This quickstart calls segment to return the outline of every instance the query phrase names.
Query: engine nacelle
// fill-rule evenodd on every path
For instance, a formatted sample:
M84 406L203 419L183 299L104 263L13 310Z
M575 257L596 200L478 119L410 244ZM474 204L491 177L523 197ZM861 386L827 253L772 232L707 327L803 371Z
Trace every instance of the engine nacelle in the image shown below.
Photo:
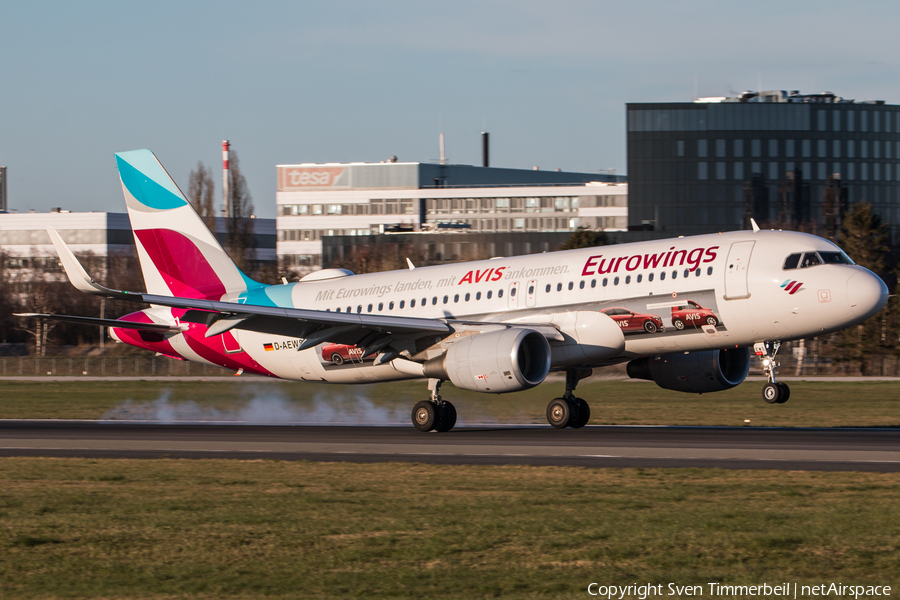
M628 363L627 370L628 377L653 381L659 386L665 389L691 393L702 393L720 391L735 387L745 379L749 371L750 363L750 349L745 347L730 349L661 355L657 357L647 357L634 360Z
M543 382L549 372L551 355L549 344L544 336L536 331L524 328L509 328L467 336L452 344L444 355L425 362L424 373L427 377L451 381L455 387L481 392L496 393L513 392L531 388Z

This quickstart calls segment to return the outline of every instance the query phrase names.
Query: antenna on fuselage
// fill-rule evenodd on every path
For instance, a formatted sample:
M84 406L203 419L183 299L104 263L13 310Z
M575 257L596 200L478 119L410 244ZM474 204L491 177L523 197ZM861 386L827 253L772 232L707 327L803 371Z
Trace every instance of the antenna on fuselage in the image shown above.
M752 227L752 231L755 232L761 231L758 225L755 220L756 219L751 218L750 221Z
M409 270L414 270L415 268L415 267L410 259L410 258L407 257L406 259L408 266Z

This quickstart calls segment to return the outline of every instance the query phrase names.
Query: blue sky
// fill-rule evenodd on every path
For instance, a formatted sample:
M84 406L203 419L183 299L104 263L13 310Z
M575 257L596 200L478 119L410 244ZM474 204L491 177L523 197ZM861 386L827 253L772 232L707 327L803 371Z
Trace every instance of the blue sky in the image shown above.
M845 97L900 103L900 3L866 1L724 2L455 1L207 2L3 2L0 41L2 64L0 103L0 163L9 167L10 209L47 211L53 205L75 210L124 210L113 152L150 147L182 188L199 160L219 171L221 139L229 139L237 150L260 217L274 217L275 164L303 162L381 161L395 154L404 161L432 161L438 159L438 133L445 132L450 163L480 164L480 131L491 131L493 166L593 171L610 168L626 172L625 102L681 101L760 88L834 92Z

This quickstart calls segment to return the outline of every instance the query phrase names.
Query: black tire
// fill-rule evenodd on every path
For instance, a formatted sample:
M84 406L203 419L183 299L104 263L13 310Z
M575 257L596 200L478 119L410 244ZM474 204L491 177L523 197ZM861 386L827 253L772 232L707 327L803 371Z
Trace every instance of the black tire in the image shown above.
M584 427L590 419L590 407L586 401L580 398L576 398L575 401L577 412L575 418L570 421L569 426L571 428L576 429Z
M717 318L712 316L708 316L706 319L706 324L708 325L717 326L718 322Z
M419 431L426 432L430 431L435 428L439 414L435 403L428 401L420 401L414 407L411 415L413 424Z
M336 365L341 365L345 362L344 361L343 357L338 353L333 353L331 356L331 361Z
M658 328L656 324L652 321L648 319L643 323L643 329L648 333L652 334L656 332Z
M433 429L438 432L448 432L455 426L457 419L457 413L453 404L449 402L444 401L440 409L439 414L440 417Z
M683 321L679 319L675 319L673 322L674 328L678 330L682 330L686 327Z
M548 421L554 428L563 429L567 427L572 419L574 412L574 408L565 398L556 398L549 403L547 408L546 415Z
M777 403L782 404L788 401L790 397L790 389L787 384L781 383L777 384L781 391L781 395L777 402Z
M777 383L767 383L762 390L763 399L770 404L778 403L783 394L781 389Z

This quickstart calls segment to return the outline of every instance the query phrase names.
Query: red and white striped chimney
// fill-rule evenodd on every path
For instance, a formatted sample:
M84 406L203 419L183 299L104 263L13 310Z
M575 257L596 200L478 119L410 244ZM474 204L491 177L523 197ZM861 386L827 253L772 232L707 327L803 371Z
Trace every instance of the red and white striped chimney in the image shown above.
M223 216L227 218L230 213L229 190L229 150L230 144L228 140L223 140L222 144L223 156Z

